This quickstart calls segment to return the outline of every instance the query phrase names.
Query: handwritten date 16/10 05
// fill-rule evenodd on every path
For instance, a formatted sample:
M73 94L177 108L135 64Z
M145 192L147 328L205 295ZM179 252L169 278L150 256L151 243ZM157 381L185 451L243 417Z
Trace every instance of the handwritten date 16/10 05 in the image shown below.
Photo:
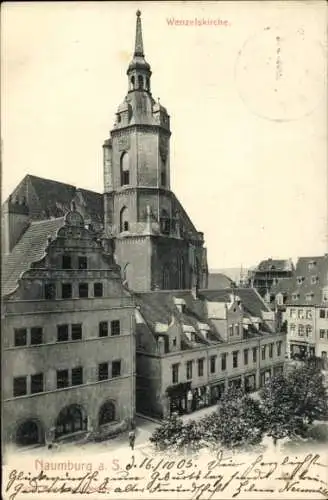
M126 471L130 471L131 469L136 468L143 469L155 472L156 470L188 469L195 467L197 467L197 463L194 463L192 459L190 458L187 459L181 458L177 460L168 460L163 458L159 460L155 460L152 458L144 458L141 462L137 464L133 455L130 463L128 463L125 468Z

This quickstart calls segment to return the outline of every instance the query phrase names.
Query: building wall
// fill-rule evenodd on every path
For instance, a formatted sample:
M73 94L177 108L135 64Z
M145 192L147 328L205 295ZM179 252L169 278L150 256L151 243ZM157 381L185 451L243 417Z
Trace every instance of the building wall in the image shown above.
M283 365L286 351L286 338L284 334L268 336L264 338L226 344L222 344L209 347L203 346L194 349L165 354L160 356L137 352L137 384L139 385L143 379L152 387L147 394L147 406L156 414L165 414L168 410L168 399L166 393L167 388L180 383L191 382L191 388L203 387L221 382L227 387L228 381L238 377L243 377L252 374L256 374L256 387L260 387L260 375L265 371L269 370L272 376L274 367ZM172 366L179 364L179 376L178 380L174 385L172 377ZM187 362L192 361L192 378L187 379ZM233 351L238 351L238 367L233 367ZM198 374L198 359L203 359L203 376ZM215 372L211 373L211 356L216 356L216 367ZM225 371L221 367L221 357L223 353L227 354ZM266 344L266 358L262 361L261 348ZM244 349L248 349L248 363L244 365ZM273 344L273 357L269 358L269 344ZM252 348L257 349L256 362L253 362ZM279 357L277 353L277 342L281 342L281 352Z
M151 288L151 277L152 271L151 267L152 249L150 237L146 236L139 236L135 237L127 237L117 238L115 244L115 251L117 263L121 266L123 273L125 268L127 285L130 289L139 291L148 290Z
M98 430L99 409L103 403L109 400L115 404L115 418L113 425L125 420L129 426L135 415L135 309L134 300L120 280L120 271L109 256L103 253L101 245L83 225L74 226L67 223L44 251L45 257L25 273L16 291L4 302L2 328L3 367L2 372L2 392L4 416L4 440L9 441L14 438L18 427L22 422L31 419L39 421L46 435L50 435L60 411L70 404L75 404L82 408L88 423L88 430ZM79 297L79 286L80 282L87 283L103 282L103 297L94 297L92 285L88 298ZM14 380L18 377L26 377L27 393L18 396L14 394ZM31 376L43 373L42 392L31 394ZM69 370L69 386L62 388L57 386L57 370ZM41 292L49 281L56 284L56 297L47 300ZM81 384L72 386L71 369L83 367L83 379ZM73 284L73 297L68 299L61 298L61 284L66 282ZM31 343L32 327L42 328L42 338L38 346ZM15 332L23 328L28 338L23 345L15 344ZM99 381L99 366L102 362L108 365L108 379ZM57 329L58 325L68 325L68 340L60 340ZM82 337L72 341L72 325L82 325ZM71 256L71 269L63 269L62 258L64 254ZM87 269L78 269L78 256L87 256ZM100 321L108 324L107 336L100 336ZM120 361L120 372L113 375L112 370L114 361ZM119 332L114 332L112 321L119 322Z
M287 322L287 351L290 356L291 352L291 345L302 344L308 348L315 348L315 354L318 355L318 349L319 335L318 331L320 322L318 308L312 305L308 306L287 306L284 318ZM311 328L311 332L307 331L307 327ZM293 331L293 324L295 328Z
M316 332L315 330L316 351L316 355L322 357L328 357L328 307L320 306L315 309ZM326 317L320 317L324 315Z

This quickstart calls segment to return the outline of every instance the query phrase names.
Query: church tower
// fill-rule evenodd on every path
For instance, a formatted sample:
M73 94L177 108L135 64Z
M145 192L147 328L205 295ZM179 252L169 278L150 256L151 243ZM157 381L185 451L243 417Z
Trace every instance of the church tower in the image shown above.
M197 286L203 288L207 286L207 266L206 251L204 247L203 233L197 232L186 212L170 189L170 118L165 108L151 96L151 68L145 59L142 34L141 13L137 11L134 55L127 70L128 90L123 102L118 108L114 126L103 146L104 162L104 189L105 237L113 242L116 261L120 265L128 286L135 291L145 291L155 289L185 289Z

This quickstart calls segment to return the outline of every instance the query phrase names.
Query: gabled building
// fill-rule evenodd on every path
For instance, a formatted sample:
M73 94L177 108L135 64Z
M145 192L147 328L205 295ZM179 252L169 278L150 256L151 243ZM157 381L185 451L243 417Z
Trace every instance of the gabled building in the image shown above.
M250 281L251 286L255 288L263 298L270 292L271 287L275 285L284 279L292 277L294 271L294 267L293 263L291 259L275 259L269 258L269 259L261 261L254 271L253 269Z
M254 391L263 385L266 380L283 369L285 353L285 333L276 331L275 315L253 288L235 288L221 290L165 291L136 293L136 304L137 391L136 402L138 411L161 417L168 415L171 411L188 412L216 403L229 385L244 387L247 391Z
M280 282L271 289L271 305L282 313L287 329L287 352L289 357L303 357L309 355L313 355L327 359L328 347L328 253L322 256L306 257L299 257L293 277Z
M46 220L27 222L24 230L10 254L4 255L2 271L2 376L3 442L22 446L41 444L96 435L105 436L129 428L134 419L135 411L135 369L134 300L130 293L122 284L119 266L114 263L112 255L106 253L96 233L87 228L81 214L74 209L62 217Z

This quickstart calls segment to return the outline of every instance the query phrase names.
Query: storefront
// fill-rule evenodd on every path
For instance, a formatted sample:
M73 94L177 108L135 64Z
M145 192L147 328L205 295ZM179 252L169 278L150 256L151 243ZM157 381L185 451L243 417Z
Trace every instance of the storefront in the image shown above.
M272 375L271 368L266 368L268 369L261 370L260 375L260 387L264 387L266 383L270 380Z
M301 360L308 357L312 357L315 356L315 346L311 345L307 342L294 342L290 344L290 357L293 359L299 359Z
M185 383L180 383L176 385L168 387L166 391L169 401L170 413L178 413L180 416L188 412L188 404L190 407L190 398L191 382L187 382Z
M249 392L248 393L256 391L256 372L245 376L245 392Z
M201 386L203 387L199 387L192 390L192 396L193 396L191 408L193 412L194 411L201 409L210 405L210 390L209 386Z
M228 387L230 388L241 389L242 387L242 378L240 377L236 377L234 378L229 380L228 383Z
M219 382L221 383L211 386L210 391L210 404L213 405L217 403L222 397L225 391L225 382Z
M284 369L283 365L278 365L280 366L275 366L273 369L273 376L278 376L283 374L284 370Z

